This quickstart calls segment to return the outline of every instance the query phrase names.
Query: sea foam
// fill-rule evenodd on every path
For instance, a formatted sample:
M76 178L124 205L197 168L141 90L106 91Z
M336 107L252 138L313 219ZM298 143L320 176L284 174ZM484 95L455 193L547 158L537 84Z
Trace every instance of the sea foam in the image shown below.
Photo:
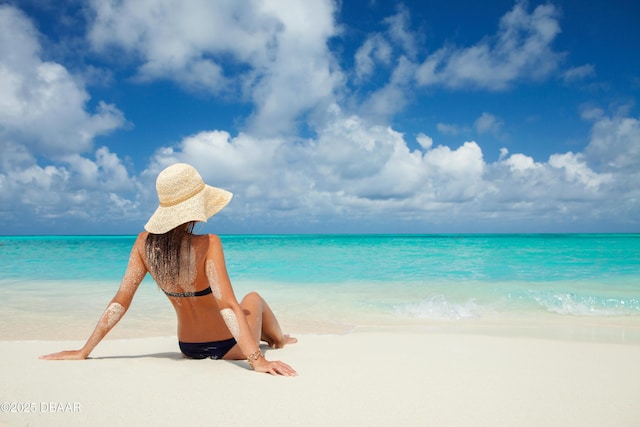
M473 318L480 318L488 312L489 308L479 305L475 300L471 299L461 303L454 303L450 301L443 295L437 295L419 302L396 305L393 310L394 314L399 317L407 318L437 320L455 320Z
M534 294L533 298L541 307L550 312L562 315L585 316L629 316L640 315L640 299L636 298L620 298L600 297L589 295L577 295L573 293L555 293L551 294Z

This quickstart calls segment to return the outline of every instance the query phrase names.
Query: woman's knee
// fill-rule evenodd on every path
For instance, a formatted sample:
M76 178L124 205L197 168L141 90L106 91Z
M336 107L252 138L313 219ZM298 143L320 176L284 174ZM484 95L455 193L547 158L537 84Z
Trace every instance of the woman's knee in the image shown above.
M243 301L252 302L262 302L263 300L262 298L257 292L253 291L251 292L250 292L244 296Z
M252 312L255 310L261 312L264 302L261 296L256 292L250 292L244 297L240 304L244 310L247 315L247 311Z

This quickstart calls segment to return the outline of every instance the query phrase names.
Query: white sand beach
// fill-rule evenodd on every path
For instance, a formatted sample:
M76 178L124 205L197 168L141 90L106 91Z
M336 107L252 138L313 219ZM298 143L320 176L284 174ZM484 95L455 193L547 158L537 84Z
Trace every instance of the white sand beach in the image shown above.
M280 350L267 350L267 358L284 360L298 370L298 378L273 377L248 370L244 362L182 359L175 337L107 339L97 347L89 361L39 361L39 355L80 346L81 341L0 341L0 400L2 407L0 426L158 426L181 425L206 426L524 426L640 426L640 345L448 333L424 333L393 330L356 331L342 335L300 335L299 343Z

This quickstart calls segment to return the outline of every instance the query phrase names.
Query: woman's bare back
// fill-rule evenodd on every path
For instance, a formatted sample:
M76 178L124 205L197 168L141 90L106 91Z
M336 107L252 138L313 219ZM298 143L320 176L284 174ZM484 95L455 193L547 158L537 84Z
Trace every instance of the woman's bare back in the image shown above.
M220 297L219 273L220 267L216 265L216 260L208 256L211 252L222 251L218 239L214 239L209 235L193 235L186 241L189 246L183 246L182 255L180 261L180 283L174 283L166 278L150 273L158 285L165 293L182 294L194 293L211 288L211 294L196 296L173 296L167 295L176 312L178 323L178 340L185 342L205 342L229 339L232 335L224 319L217 301ZM149 265L146 255L144 255L145 263Z

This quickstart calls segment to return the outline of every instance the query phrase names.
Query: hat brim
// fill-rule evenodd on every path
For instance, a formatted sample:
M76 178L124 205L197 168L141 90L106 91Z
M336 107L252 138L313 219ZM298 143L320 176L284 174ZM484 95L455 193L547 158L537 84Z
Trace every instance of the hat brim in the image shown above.
M216 187L205 185L202 191L187 200L172 206L165 207L159 206L143 228L149 232L155 234L163 234L182 224L192 221L205 222L212 216L219 212L229 203L233 196L231 192Z

